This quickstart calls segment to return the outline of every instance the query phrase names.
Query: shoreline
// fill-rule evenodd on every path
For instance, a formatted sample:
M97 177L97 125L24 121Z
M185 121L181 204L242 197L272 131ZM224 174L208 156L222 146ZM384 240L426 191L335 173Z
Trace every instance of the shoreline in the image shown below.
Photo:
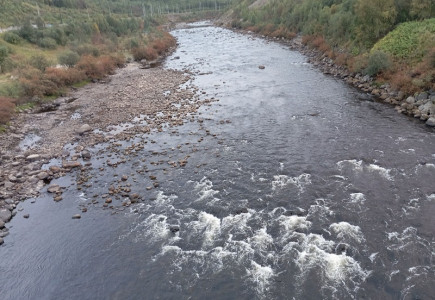
M197 88L190 84L191 73L172 70L166 70L159 66L152 68L136 62L130 62L123 68L117 69L114 75L109 75L105 79L70 92L68 96L59 97L47 106L36 107L31 111L14 115L7 132L0 143L0 177L3 181L0 185L0 244L4 244L3 238L9 234L6 225L17 213L17 206L22 201L39 196L44 187L48 186L48 192L53 194L53 201L61 201L63 188L49 183L54 179L60 178L71 172L87 173L98 166L92 166L90 160L95 154L92 147L99 144L114 144L131 139L138 134L148 135L153 132L163 131L163 126L167 126L169 130L194 118L200 106L216 100L206 98ZM182 161L176 166L184 166L188 161ZM22 145L27 138L31 140L28 145ZM84 184L79 177L76 185ZM137 195L132 195L136 201ZM108 164L114 166L118 163Z
M297 51L307 57L309 63L325 74L333 76L342 80L348 84L374 97L375 100L395 107L393 108L398 112L417 119L425 123L429 128L435 128L435 91L425 91L408 97L402 92L395 90L388 84L384 84L380 86L375 85L373 77L349 71L346 67L335 64L326 54L318 50L302 44L301 35L292 39L278 38L271 37L242 29L236 29L223 25L214 24L221 27L243 34L251 35L260 38L273 42L277 42L288 47L293 50Z

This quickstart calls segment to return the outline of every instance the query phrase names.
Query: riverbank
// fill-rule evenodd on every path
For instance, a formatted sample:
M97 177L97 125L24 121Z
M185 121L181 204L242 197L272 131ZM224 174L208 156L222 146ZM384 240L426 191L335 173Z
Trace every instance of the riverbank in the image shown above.
M373 96L375 100L393 106L398 113L402 113L420 120L430 127L435 127L435 91L428 91L406 96L403 92L395 90L388 84L384 84L380 85L376 83L372 77L358 73L352 72L345 67L337 64L323 52L317 49L304 44L301 35L291 39L272 37L241 29L235 29L227 25L226 28L233 30L237 32L252 35L272 41L278 42L285 45L294 50L298 51L303 54L308 58L308 62L324 73L341 79L364 92ZM218 25L222 26L222 23Z
M2 181L0 188L0 244L9 231L4 226L16 213L15 209L20 201L39 195L40 190L54 179L58 178L74 170L87 171L93 166L88 162L92 154L91 146L102 143L114 143L130 139L137 134L148 134L154 131L162 131L164 126L174 127L183 124L188 116L192 117L201 104L211 100L200 100L198 90L188 85L179 87L188 82L190 77L184 73L145 66L138 63L129 63L113 75L72 92L68 96L59 98L47 105L14 116L6 134L0 142L1 156L1 166L0 177ZM62 189L57 186L49 187L55 201L62 201ZM50 167L43 166L50 162Z

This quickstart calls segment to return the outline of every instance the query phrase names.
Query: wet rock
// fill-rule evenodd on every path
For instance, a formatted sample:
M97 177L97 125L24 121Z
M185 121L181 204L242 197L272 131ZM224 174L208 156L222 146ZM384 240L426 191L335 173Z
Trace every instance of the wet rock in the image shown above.
M127 181L128 180L128 176L127 175L123 175L121 178L122 181Z
M4 242L3 238L0 238L0 244L1 246Z
M76 214L72 216L72 219L80 219L81 217L81 215L80 214Z
M29 214L25 214L26 215L22 215L24 216L22 217L27 219L31 216Z
M1 208L3 209L0 209L0 221L3 221L5 223L9 221L12 217L12 215L11 211L5 208Z
M66 169L69 169L79 167L81 166L81 163L77 161L65 161L63 162L62 163L62 167Z
M49 177L49 174L47 172L43 171L44 172L40 172L37 176L37 177L39 180L43 180Z
M47 190L50 193L57 193L61 191L61 187L58 185L56 184L52 184L54 185L49 186Z
M180 229L179 225L170 225L169 230L173 233L179 232L180 230Z
M78 134L83 134L92 130L92 128L89 124L85 124L81 126L77 131Z
M259 65L258 68L261 69L265 69L265 66L263 65Z
M83 150L81 153L81 157L85 160L89 160L91 159L91 155L90 151L86 150Z
M426 125L433 127L435 127L435 117L431 117L426 121Z
M111 198L107 198L105 201L105 203L109 204L112 203L112 199Z
M246 208L242 208L235 211L235 213L236 215L244 213L248 213L248 209Z
M50 166L49 169L51 172L55 173L59 173L61 170L62 169L58 166L52 165L54 166Z
M56 196L52 199L56 202L60 202L59 201L63 200L63 197L59 195L57 196Z
M152 175L151 175L148 177L152 180L156 180L158 178L156 176Z
M2 220L0 220L0 229L3 229L5 226L5 222Z
M36 161L40 159L40 155L36 154L32 154L26 157L27 162L28 161Z
M8 180L11 182L17 182L17 177L15 177L15 176L10 174L9 176L8 174Z
M87 212L87 208L85 207L83 207L82 210L83 213Z

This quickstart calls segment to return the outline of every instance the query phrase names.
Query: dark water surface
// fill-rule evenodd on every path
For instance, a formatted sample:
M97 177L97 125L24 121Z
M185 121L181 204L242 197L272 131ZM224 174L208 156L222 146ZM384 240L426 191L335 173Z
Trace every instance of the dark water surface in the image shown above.
M193 83L220 101L200 109L199 121L187 122L173 133L170 129L121 143L119 149L148 140L145 148L124 155L126 162L101 174L97 168L92 175L93 186L78 192L73 174L56 182L69 187L58 204L45 193L33 203L28 201L20 205L24 208L10 224L10 233L0 251L0 299L368 299L435 299L435 254L435 133L423 124L396 113L391 107L378 103L338 80L320 73L307 63L305 57L283 46L213 27L200 27L173 31L180 44L178 50L167 61L165 67L182 70L188 68L197 74ZM92 207L78 220L70 219L80 206L90 202L93 194L104 193L116 178L115 174L128 174L132 191L142 194L145 201L112 215L111 210ZM94 150L92 163L104 165L109 151L103 145ZM169 168L166 161L179 159L191 155L185 168ZM157 189L148 190L151 174L157 175L160 185ZM23 213L31 213L28 220L21 218ZM146 168L151 171L142 174L136 171ZM169 228L180 228L173 234Z

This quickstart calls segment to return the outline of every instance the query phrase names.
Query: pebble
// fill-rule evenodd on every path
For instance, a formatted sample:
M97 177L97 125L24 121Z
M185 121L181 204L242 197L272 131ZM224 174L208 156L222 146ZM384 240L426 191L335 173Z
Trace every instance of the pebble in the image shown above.
M27 218L25 219L29 218L30 215L29 214L25 214L24 216L23 214L23 218Z
M72 219L80 219L81 217L81 215L80 214L76 214L72 216Z

